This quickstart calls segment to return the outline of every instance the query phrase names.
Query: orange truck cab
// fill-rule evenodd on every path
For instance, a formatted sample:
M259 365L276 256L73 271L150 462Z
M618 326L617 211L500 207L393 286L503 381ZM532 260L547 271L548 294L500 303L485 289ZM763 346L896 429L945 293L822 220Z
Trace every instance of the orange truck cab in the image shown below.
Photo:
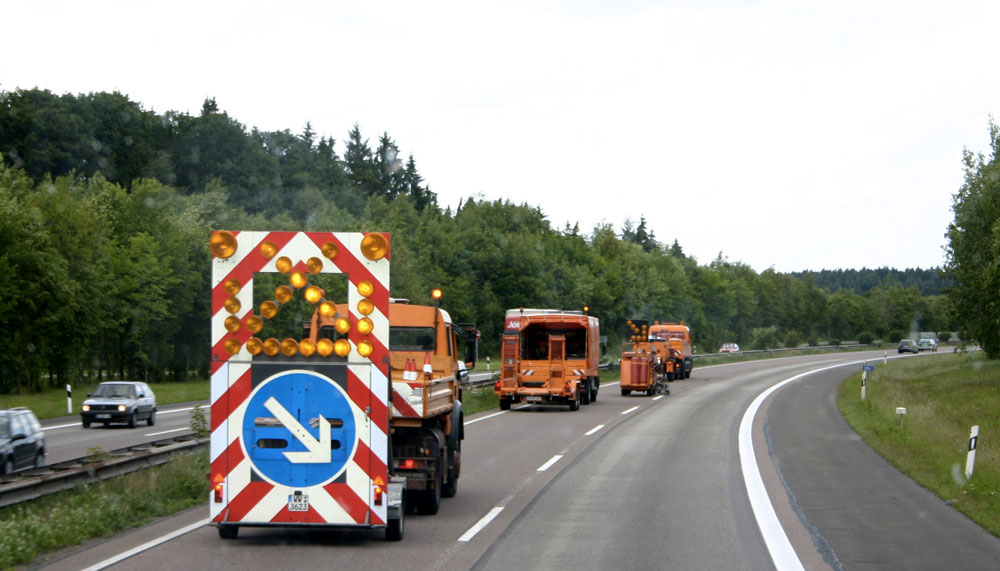
M391 299L389 306L389 357L391 390L390 407L391 474L406 478L406 504L425 514L438 512L441 497L455 497L461 466L461 442L464 438L464 419L461 400L461 383L466 380L469 368L474 367L476 330L474 325L453 323L447 311L433 306L411 305L405 300ZM308 326L308 337L317 344L320 339L336 340L344 335L337 328L350 329L337 321L348 315L347 305L337 304L335 315L325 316L317 310Z
M680 379L690 377L693 367L693 349L691 332L689 327L683 323L669 323L661 324L657 322L649 327L648 334L649 342L665 344L664 347L669 348L670 354L666 359L672 363L671 379Z
M512 404L521 402L540 405L556 405L567 404L572 411L579 410L580 404L589 404L596 401L599 387L599 363L601 347L598 319L579 311L520 308L506 311L502 341L502 359L501 376L494 386L502 410L509 410Z

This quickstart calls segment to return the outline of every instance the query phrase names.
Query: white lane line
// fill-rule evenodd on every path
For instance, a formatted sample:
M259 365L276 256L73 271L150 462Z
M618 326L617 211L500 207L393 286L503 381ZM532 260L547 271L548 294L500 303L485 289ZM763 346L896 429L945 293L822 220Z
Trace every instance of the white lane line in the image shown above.
M619 414L624 415L625 415L630 413L640 408L639 406L635 406L631 408L624 411Z
M172 532L146 543L105 560L83 570L86 571L97 571L118 563L132 556L155 547L208 524L211 520L205 519Z
M554 456L536 470L538 472L543 472L545 471L561 459L564 456L560 454Z
M657 396L656 396L651 400L656 401L662 399L666 395L659 395Z
M464 424L467 425L473 424L480 421L489 419L500 415L505 414L510 411L503 411L495 413L489 415L478 418L471 420L465 421Z
M61 429L81 426L81 422L78 421L73 423L44 427L41 429L44 431ZM159 416L180 412L192 411L194 407L188 407L188 408L165 410L158 410L156 414ZM204 409L207 407L201 407Z
M773 393L787 384L809 375L831 369L863 363L865 361L857 361L829 366L805 372L779 382L758 395L750 405L741 420L738 439L741 467L752 510L775 566L778 571L804 569L777 517L764 485L755 456L752 437L753 420L762 403Z
M588 436L592 435L605 427L604 423L596 426L589 431L584 434Z
M174 429L160 432L150 433L143 435L148 437L161 435L176 432L190 430L189 428L177 428L179 429Z
M502 512L504 508L502 507L494 507L482 518L462 535L458 539L459 542L468 542Z

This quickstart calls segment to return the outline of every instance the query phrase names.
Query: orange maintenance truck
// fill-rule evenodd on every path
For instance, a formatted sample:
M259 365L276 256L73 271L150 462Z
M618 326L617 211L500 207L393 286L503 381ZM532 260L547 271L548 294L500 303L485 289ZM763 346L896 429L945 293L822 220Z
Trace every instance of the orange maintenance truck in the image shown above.
M674 350L665 339L650 339L648 321L635 319L625 322L629 329L625 342L623 342L620 365L620 386L622 396L627 396L633 391L644 392L649 396L656 394L670 394L665 381L672 380L675 367L673 356Z
M599 320L580 311L520 308L506 311L502 341L502 359L501 376L494 386L502 410L509 410L512 404L522 402L541 405L568 404L570 411L578 410L580 405L596 402L599 386L600 343Z
M391 445L390 472L395 477L405 477L406 504L425 514L433 514L438 511L441 498L456 496L461 466L461 442L464 438L464 419L461 400L461 384L475 360L475 326L453 323L448 312L436 306L411 305L408 300L391 298L389 305L389 359L392 390L391 398L390 441ZM350 329L348 306L338 304L333 315L324 315L321 306L314 314L306 336L314 342L324 339L337 340L341 331ZM436 304L441 294L437 288L432 294Z
M694 365L692 356L693 350L692 337L690 329L683 321L679 323L663 323L655 322L648 330L648 338L650 342L657 343L665 342L671 350L669 357L663 356L672 363L672 370L668 374L669 380L689 378Z

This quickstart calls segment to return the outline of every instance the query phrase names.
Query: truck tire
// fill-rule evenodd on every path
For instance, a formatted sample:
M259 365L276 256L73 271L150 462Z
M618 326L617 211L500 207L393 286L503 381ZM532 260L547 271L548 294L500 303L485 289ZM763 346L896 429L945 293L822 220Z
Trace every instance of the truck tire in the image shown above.
M576 395L574 399L570 401L569 406L569 411L578 411L580 407L580 391L578 388Z
M438 512L442 495L442 471L439 466L436 472L436 477L433 483L433 489L420 491L417 497L417 507L421 514L428 515L432 515Z
M578 391L580 394L580 398L581 404L585 405L589 405L591 401L591 387L589 379L585 379L580 385Z
M649 387L646 391L646 395L652 397L650 396L654 396L655 392L655 384Z
M388 519L385 534L386 540L391 541L398 541L402 539L404 534L404 522L406 510L405 506L401 506L399 518L392 518Z
M621 394L622 396L626 396L630 395L631 391L630 389L621 389Z
M598 399L599 386L599 377L594 377L592 380L593 385L593 389L591 397L591 403L595 403Z
M510 410L511 406L511 399L507 398L500 398L499 401L499 406L500 410Z
M225 539L237 539L239 529L238 526L232 525L218 525L218 531L220 538Z

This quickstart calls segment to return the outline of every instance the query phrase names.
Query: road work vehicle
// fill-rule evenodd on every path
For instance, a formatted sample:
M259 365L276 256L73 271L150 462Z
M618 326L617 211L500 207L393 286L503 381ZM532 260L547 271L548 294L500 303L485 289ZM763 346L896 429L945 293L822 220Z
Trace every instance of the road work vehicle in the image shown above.
M501 410L509 410L512 404L521 402L540 405L554 405L567 404L572 412L578 410L581 404L596 402L599 388L599 363L601 347L598 319L581 311L519 308L506 311L502 341L502 361L500 378L494 386Z
M665 343L671 350L669 359L672 363L672 371L666 372L669 380L689 378L693 368L693 343L690 328L682 322L678 323L662 323L656 322L648 327L648 340L653 343Z
M674 378L676 352L665 339L650 338L648 320L632 319L625 323L629 329L626 339L622 344L620 367L620 387L622 396L627 396L633 391L644 392L649 396L656 394L669 395L668 381Z
M443 310L413 306L414 315L400 314L404 327L431 333L432 340L411 351L392 354L391 321L396 312L389 298L389 234L367 233L214 231L212 235L212 331L211 370L210 519L223 539L236 539L240 527L314 527L380 530L391 540L402 539L408 499L423 512L437 512L439 497L455 494L460 466L459 442L463 435L457 360L456 328ZM269 327L277 327L282 305L306 304L313 319L302 328L300 338L268 336ZM255 300L254 279L263 283L276 277L284 281L262 300ZM346 292L330 292L317 285L323 278L342 279Z

